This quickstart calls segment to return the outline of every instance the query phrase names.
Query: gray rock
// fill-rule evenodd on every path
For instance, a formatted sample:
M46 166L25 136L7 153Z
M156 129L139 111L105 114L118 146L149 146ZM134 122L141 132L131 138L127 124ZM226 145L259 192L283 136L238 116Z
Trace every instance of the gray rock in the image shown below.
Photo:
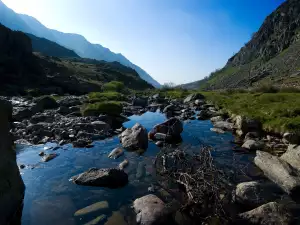
M289 164L283 160L266 152L258 151L257 150L256 155L256 156L254 160L255 164L263 171L266 177L267 177L276 184L280 187L288 194L294 197L300 196L300 179L298 171Z
M51 161L52 160L58 156L57 154L53 153L51 154L45 155L42 157L42 161L45 162Z
M166 106L163 111L163 113L171 112L175 111L176 108L175 105L171 105L173 104Z
M173 138L169 135L162 133L156 133L154 136L155 140L167 141Z
M61 106L69 107L74 106L81 105L82 103L80 98L72 96L67 96L69 97L60 98L62 99L58 100L58 104Z
M113 188L117 188L125 186L128 182L128 176L123 170L115 169L102 169L92 168L87 171L83 173L73 177L71 179L75 184L87 186L95 186Z
M211 131L221 134L224 134L225 132L225 131L219 128L210 128Z
M163 141L157 141L155 144L159 147L163 147L164 143Z
M186 103L193 102L197 100L202 100L206 98L202 95L203 94L198 93L194 94L191 94L187 97L184 99L184 103Z
M248 132L245 136L245 140L251 140L256 139L260 137L260 134L257 132Z
M90 124L93 125L96 130L102 131L102 130L106 131L110 129L110 125L102 121L94 121Z
M289 145L287 151L279 158L285 161L291 165L291 166L295 168L299 171L300 171L300 146L294 145Z
M257 207L263 204L279 199L282 192L280 188L273 183L270 182L266 183L259 182L255 181L250 181L252 182L246 182L238 184L236 188L235 194L236 202L237 202L246 206L251 207Z
M283 137L283 141L286 143L293 144L300 144L300 136L298 134L292 133L284 133Z
M219 121L214 123L214 127L217 128L224 130L229 130L230 132L233 128L233 124L228 122L223 121Z
M37 108L39 112L43 111L47 109L54 109L59 107L59 106L55 99L51 97L47 96L45 96L43 97L37 98L35 101L36 105L36 109Z
M156 196L152 194L150 194L137 199L133 202L133 207L136 214L137 214L136 219L137 223L141 225L151 225L162 224L166 218L165 217L165 203L160 199Z
M266 204L247 212L240 214L239 215L239 223L243 224L241 223L256 225L289 225L293 222L293 218L290 212L281 205L275 202L271 202Z
M246 140L242 146L244 148L251 150L259 150L263 149L264 145L264 142L255 140Z
M137 123L131 128L126 129L120 136L121 142L124 148L126 149L135 150L144 149L144 150L148 148L148 137L147 130L141 125Z
M178 119L174 117L175 118L171 118L163 123L156 125L149 133L149 135L150 139L154 139L156 133L161 133L166 134L172 137L172 139L174 139L179 138L181 134L183 131L183 126L182 122Z
M16 215L17 211L21 209L22 203L24 196L24 192L25 188L24 184L20 175L19 169L16 162L16 153L12 150L13 141L11 136L9 133L9 121L12 117L12 108L11 104L7 101L0 99L0 150L0 172L1 170L0 179L0 207L1 211L0 216L0 224L9 224L10 220ZM18 218L14 218L17 222Z
M116 148L113 150L112 151L108 156L110 158L116 159L120 157L120 156L124 154L124 152L122 148Z
M211 122L215 123L216 122L223 121L223 117L219 116L215 116L217 117L213 117L209 120L211 120Z
M72 143L74 148L84 148L89 145L89 142L87 140L83 139L79 139L75 141L72 142L74 143Z
M245 134L252 131L258 132L262 130L262 126L260 122L256 120L241 116L236 116L234 119L235 125L238 130L242 130L244 134Z
M129 164L129 162L126 158L124 161L119 164L119 169L122 170L126 168Z

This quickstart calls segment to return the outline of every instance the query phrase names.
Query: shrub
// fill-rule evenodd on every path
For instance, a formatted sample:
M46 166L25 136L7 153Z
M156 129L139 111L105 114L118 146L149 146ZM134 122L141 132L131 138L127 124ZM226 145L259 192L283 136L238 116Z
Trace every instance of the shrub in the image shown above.
M82 115L85 116L98 116L101 114L113 115L117 116L121 114L123 108L120 102L112 101L108 101L106 102L102 102L93 104L89 104L85 105L82 109Z
M103 90L106 92L122 92L125 88L125 87L124 83L116 81L112 81L103 85Z
M104 93L98 92L93 92L88 95L90 104L91 103L107 101L126 101L126 97L122 94L117 92L102 92Z
M267 93L275 93L279 92L279 89L271 85L269 85L263 84L265 85L262 85L253 89L252 92L256 92Z

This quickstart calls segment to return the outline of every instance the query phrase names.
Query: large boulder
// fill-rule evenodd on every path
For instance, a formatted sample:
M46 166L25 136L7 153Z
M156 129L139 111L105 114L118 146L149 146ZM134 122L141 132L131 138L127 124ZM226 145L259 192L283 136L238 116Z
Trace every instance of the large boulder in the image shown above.
M234 118L233 119L235 123L235 126L237 130L241 130L242 131L244 135L252 131L256 132L260 132L262 130L262 126L261 122L260 122L256 120L252 119L242 116L239 115Z
M300 136L298 134L294 133L286 132L288 133L284 133L283 136L283 142L291 144L300 144Z
M59 107L59 105L53 97L45 96L43 97L37 98L35 101L36 105L37 106L35 106L38 112L48 109L54 109Z
M120 138L122 145L125 149L134 150L144 149L144 150L148 148L148 139L147 130L141 125L137 123L131 128L126 129L120 136Z
M12 117L12 107L9 102L4 100L0 100L0 165L0 207L1 211L0 216L0 224L9 224L13 221L15 222L21 218L17 218L22 209L22 203L24 196L25 187L20 174L19 169L16 162L16 154L12 147L13 144L12 137L9 132L9 121Z
M71 178L71 179L75 184L87 186L96 186L100 187L117 188L125 186L128 182L128 176L123 170L115 169L102 169L92 168L87 171Z
M195 100L201 100L206 98L201 94L199 93L194 93L196 94L191 94L184 99L184 103L195 102Z
M300 176L299 171L294 168L289 164L283 160L276 156L274 156L266 152L258 151L257 150L256 155L256 156L254 160L255 164L264 172L265 176L275 183L280 187L287 193L293 197L298 198L299 198L300 194Z
M133 202L133 207L137 215L136 218L137 223L141 225L157 225L162 224L165 220L166 211L165 208L165 203L160 199L156 196L152 194L150 194L137 199Z
M173 117L163 123L156 125L149 133L149 137L150 139L154 139L155 138L155 134L160 133L165 134L172 138L173 139L180 138L180 136L183 131L183 126L182 122L178 119L174 117Z
M244 205L248 207L257 207L280 198L280 196L282 193L281 189L273 183L269 182L265 183L255 181L251 181L249 182L244 182L237 185L235 193L235 198L237 203Z
M264 145L264 142L257 140L246 140L242 146L244 148L251 150L259 150L263 149Z
M300 171L300 146L294 145L289 145L287 150L280 158L288 163L293 167Z
M242 224L261 225L289 225L292 223L293 219L292 214L286 209L281 205L275 202L271 202L266 204L247 212L239 214L239 217L238 224Z

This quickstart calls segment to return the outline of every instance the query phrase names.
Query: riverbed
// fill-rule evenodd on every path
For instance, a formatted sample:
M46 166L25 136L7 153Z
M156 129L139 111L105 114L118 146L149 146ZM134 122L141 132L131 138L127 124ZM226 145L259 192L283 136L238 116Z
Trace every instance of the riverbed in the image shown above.
M154 142L150 142L147 151L140 153L126 151L124 155L117 159L111 159L107 157L112 150L120 145L119 137L114 137L93 143L94 147L80 149L74 148L70 145L65 145L54 151L48 148L54 147L58 144L52 143L36 146L17 146L17 163L26 165L26 168L20 171L26 187L22 220L22 225L61 225L86 224L100 215L103 219L96 224L113 224L117 225L128 224L134 224L135 216L131 206L134 199L150 193L148 188L156 184L154 164L156 155L160 150ZM233 180L237 182L248 181L261 175L253 163L254 154L244 153L234 142L234 136L229 132L218 134L209 130L213 127L210 121L191 120L184 122L184 130L182 134L182 142L175 147L181 148L196 152L204 145L212 146L212 154L216 163L236 176ZM93 167L102 168L110 168L117 167L124 159L128 159L129 165L125 170L129 177L129 184L123 188L113 189L94 187L79 186L68 180L72 177ZM124 127L131 127L137 122L141 124L149 131L153 126L166 120L165 114L157 112L147 112L141 116L136 115L129 117L130 121L124 123ZM73 216L76 211L92 204L103 201L108 203L107 207L82 216ZM38 152L43 151L47 153L57 153L58 157L46 163L42 163ZM164 188L157 188L154 193L167 202L174 198Z

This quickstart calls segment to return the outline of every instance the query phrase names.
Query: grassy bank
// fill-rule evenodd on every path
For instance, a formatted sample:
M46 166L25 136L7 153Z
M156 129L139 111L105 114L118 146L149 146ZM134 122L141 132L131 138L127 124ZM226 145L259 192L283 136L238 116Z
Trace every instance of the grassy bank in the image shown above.
M219 92L202 92L209 101L228 112L230 114L234 114L243 115L252 118L260 120L262 122L263 126L266 131L275 132L279 133L289 131L300 133L300 93L241 93Z

